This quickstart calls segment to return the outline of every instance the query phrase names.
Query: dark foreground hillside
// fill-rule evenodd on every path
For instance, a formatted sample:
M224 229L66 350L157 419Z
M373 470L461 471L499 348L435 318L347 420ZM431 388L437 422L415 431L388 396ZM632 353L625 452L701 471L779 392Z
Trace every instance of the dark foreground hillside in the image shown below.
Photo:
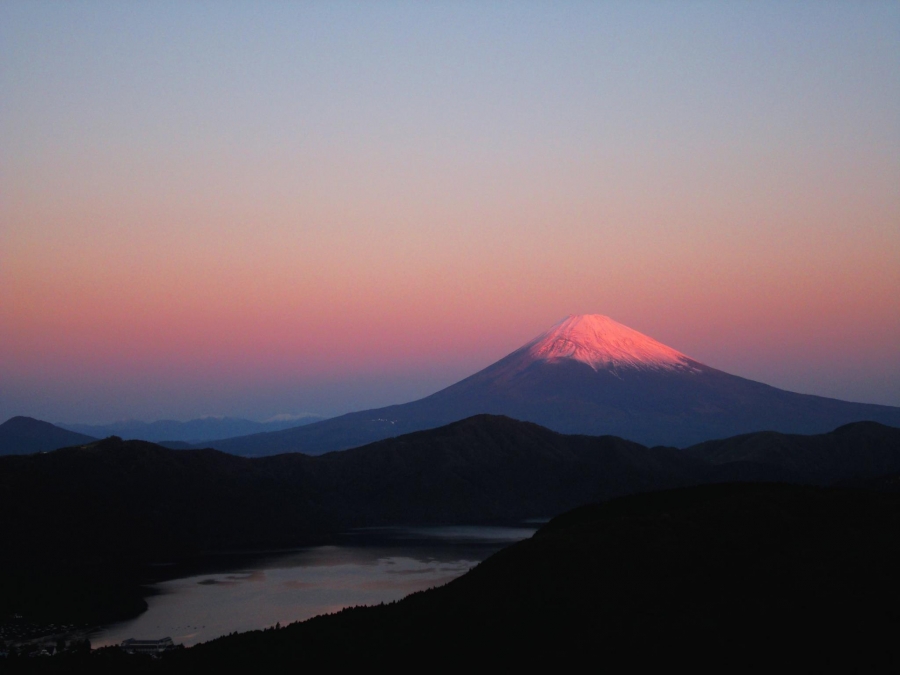
M91 655L92 666L165 672L216 668L230 671L283 672L323 666L415 667L497 663L507 668L546 661L565 668L586 657L591 668L647 665L691 665L730 671L750 666L805 670L852 665L859 671L896 660L895 639L900 623L900 495L855 490L764 484L721 484L627 497L574 510L551 521L530 539L502 550L456 581L386 606L350 609L283 628L231 636L171 654L155 664L107 650Z
M172 662L192 666L227 663L279 667L340 659L387 663L445 656L466 661L487 654L515 662L540 656L563 660L579 652L606 664L612 659L667 661L674 652L697 659L723 654L731 666L787 648L796 658L811 664L841 646L828 641L840 637L844 646L894 636L900 627L900 498L894 495L778 485L736 485L728 484L636 496L575 510L553 520L532 538L496 554L468 574L445 587L421 593L388 607L350 610L280 630L225 638L176 655Z

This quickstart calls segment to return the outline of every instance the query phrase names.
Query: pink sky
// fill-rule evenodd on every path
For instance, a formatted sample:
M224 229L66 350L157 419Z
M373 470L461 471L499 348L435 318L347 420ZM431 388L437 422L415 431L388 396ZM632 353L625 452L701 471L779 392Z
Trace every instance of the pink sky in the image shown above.
M791 390L900 406L900 30L900 12L888 3L861 8L851 17L837 4L808 20L812 5L755 14L752 7L685 12L670 29L661 9L573 8L551 18L512 16L530 40L501 32L511 19L486 9L455 28L434 28L426 10L404 11L393 24L378 12L315 45L277 32L292 17L266 16L272 38L254 43L240 16L208 26L185 9L158 18L157 34L121 6L104 18L49 4L43 14L12 2L5 11L1 81L8 102L0 112L0 415L26 414L61 422L224 414L257 417L310 411L328 414L412 399L450 384L514 350L569 313L603 313L709 365ZM748 12L773 53L741 40ZM229 36L247 37L257 62L231 55ZM136 30L133 44L106 33L118 21Z

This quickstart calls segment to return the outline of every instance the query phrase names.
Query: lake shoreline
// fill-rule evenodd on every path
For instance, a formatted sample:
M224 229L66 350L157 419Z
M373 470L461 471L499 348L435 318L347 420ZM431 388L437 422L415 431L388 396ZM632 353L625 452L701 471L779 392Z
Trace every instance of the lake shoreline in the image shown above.
M471 525L413 525L358 528L306 538L296 546L245 550L224 550L189 556L177 560L127 565L84 565L65 568L50 566L31 567L26 570L11 570L7 577L7 586L16 586L23 597L32 590L33 612L14 610L0 619L0 629L9 632L19 623L27 622L32 626L24 640L6 642L17 647L53 638L73 641L94 638L112 625L132 623L145 615L167 584L179 579L205 576L210 579L261 566L323 547L352 547L360 550L402 546L413 549L433 546L441 537L422 535L427 531L449 533L441 545L444 549L481 547L492 552L503 546L484 544L483 537L467 537L466 529L517 528L533 532L537 525L533 519L525 523L521 521ZM82 594L72 594L71 590L80 588L105 601L87 607L79 606ZM72 627L62 634L55 628L62 624ZM48 593L48 585L55 589Z

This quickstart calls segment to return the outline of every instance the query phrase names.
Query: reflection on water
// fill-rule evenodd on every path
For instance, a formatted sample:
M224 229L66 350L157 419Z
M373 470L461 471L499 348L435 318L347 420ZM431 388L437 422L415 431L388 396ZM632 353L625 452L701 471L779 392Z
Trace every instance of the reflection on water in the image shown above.
M148 598L148 610L136 619L105 627L90 638L94 647L118 643L130 637L142 639L169 637L188 646L230 633L264 628L279 622L283 625L350 606L375 604L397 600L413 592L444 584L464 573L495 551L511 543L531 536L535 527L500 527L457 526L428 528L374 528L350 532L334 545L313 547L254 561L250 568L185 577L157 584L154 589L158 594Z

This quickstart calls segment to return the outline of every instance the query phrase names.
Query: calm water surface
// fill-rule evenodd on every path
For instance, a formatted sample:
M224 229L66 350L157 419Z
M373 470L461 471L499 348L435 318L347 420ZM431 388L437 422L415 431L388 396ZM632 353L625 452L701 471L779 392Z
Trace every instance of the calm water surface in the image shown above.
M112 645L132 637L143 639L170 637L176 642L189 646L236 631L247 631L306 619L350 606L375 604L397 600L413 592L444 584L461 575L494 552L513 542L530 537L537 525L529 523L520 527L494 527L470 526L419 528L381 528L356 531L341 537L335 545L313 547L274 555L228 571L184 577L157 584L153 587L157 594L148 598L148 610L135 619L105 627L90 637L93 647Z

